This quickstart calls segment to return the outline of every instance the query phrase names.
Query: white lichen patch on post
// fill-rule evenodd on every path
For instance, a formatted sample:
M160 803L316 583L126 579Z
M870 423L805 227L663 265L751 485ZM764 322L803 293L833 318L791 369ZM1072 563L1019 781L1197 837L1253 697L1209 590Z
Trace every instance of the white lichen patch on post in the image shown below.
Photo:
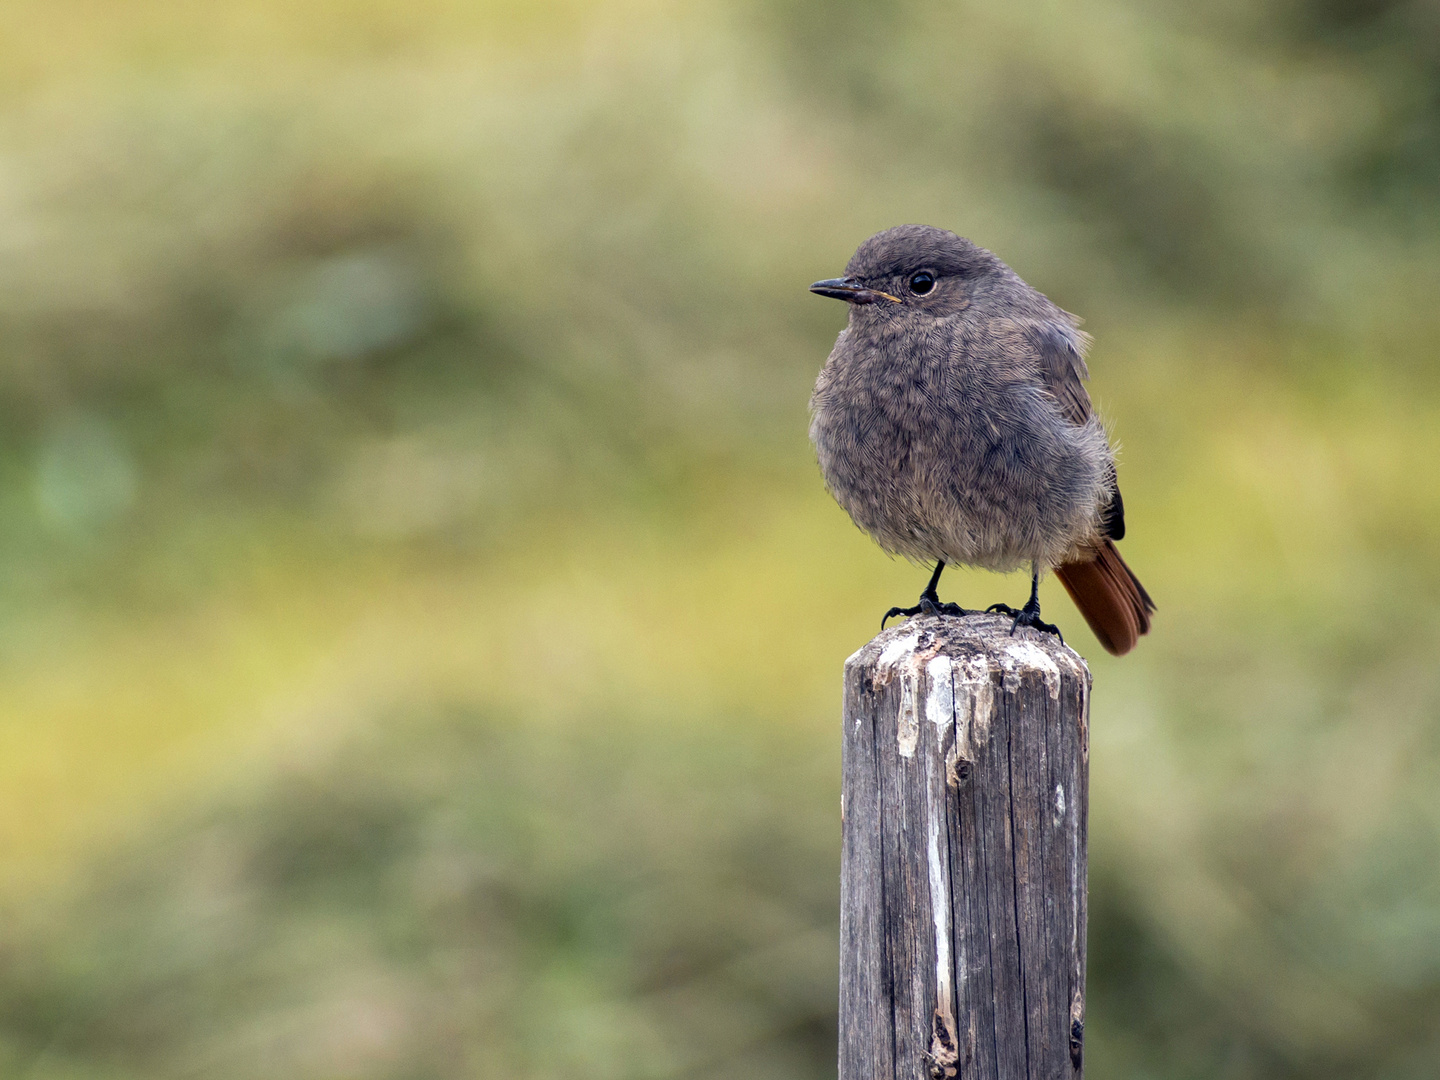
M927 797L928 809L927 833L930 894L936 945L936 975L942 1012L950 1013L953 1009L953 999L949 891L940 860L940 820L932 799Z
M914 757L919 735L919 723L916 705L916 690L917 674L911 666L901 672L901 697L897 719L897 746L902 757L909 758Z
M1014 640L999 655L999 660L1005 672L1006 689L1013 691L1018 687L1018 679L1023 671L1038 671L1043 677L1050 699L1058 701L1060 688L1060 673L1058 665L1049 653L1030 641Z
M1072 650L1067 649L1059 655L1059 660L1069 666L1070 672L1079 682L1081 695L1081 706L1079 720L1081 728L1081 749L1083 759L1088 763L1088 733L1089 701L1092 679L1091 673L1084 659Z
M968 657L956 667L953 678L956 731L955 757L973 762L978 748L988 742L995 704L995 669L988 656L982 654Z
M931 634L924 630L906 631L884 645L876 662L872 684L878 688L898 678L900 685L900 702L896 720L897 746L901 755L907 759L913 757L918 743L921 713L928 716L937 727L948 726L953 721L954 700L950 677L952 662L948 656L940 654ZM928 647L922 643L932 641ZM855 656L862 657L863 650Z
M875 664L872 685L877 688L886 685L898 676L900 681L900 701L896 722L896 735L899 752L903 757L912 758L918 741L919 721L916 701L920 671L921 658L916 651L922 634L907 623L904 631L884 645ZM864 648L854 655L848 663L863 662Z
M927 784L927 851L932 919L935 937L937 1002L934 1015L933 1035L928 1053L933 1064L932 1075L954 1077L957 1071L955 1067L959 1057L956 1032L952 953L951 908L952 898L948 880L940 861L941 824L930 789Z
M955 717L955 704L952 680L953 664L949 656L941 654L930 659L926 666L927 688L925 703L925 715L936 728L942 749L947 741L945 737L951 730Z
M882 672L893 669L898 661L912 654L919 639L919 633L913 631L902 634L887 644L883 649L877 662L877 669ZM859 657L864 649L854 655Z

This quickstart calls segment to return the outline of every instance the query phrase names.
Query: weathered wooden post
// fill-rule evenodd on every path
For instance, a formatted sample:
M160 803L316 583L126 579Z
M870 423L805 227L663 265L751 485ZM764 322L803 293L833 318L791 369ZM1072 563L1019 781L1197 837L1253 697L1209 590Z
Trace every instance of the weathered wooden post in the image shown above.
M1011 637L1006 616L920 617L883 632L848 660L845 668L840 1033L840 1080L1077 1080L1082 1074L1086 938L1089 670L1081 658L1050 635L1026 629Z

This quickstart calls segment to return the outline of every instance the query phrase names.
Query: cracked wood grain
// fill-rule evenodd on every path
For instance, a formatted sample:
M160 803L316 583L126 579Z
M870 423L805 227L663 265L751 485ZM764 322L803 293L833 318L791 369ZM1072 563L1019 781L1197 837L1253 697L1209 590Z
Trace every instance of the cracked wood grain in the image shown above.
M1051 636L1025 629L1011 638L1008 617L918 618L880 634L846 663L843 749L840 1079L850 1080L1079 1080L1083 1070L1089 671L1082 659Z

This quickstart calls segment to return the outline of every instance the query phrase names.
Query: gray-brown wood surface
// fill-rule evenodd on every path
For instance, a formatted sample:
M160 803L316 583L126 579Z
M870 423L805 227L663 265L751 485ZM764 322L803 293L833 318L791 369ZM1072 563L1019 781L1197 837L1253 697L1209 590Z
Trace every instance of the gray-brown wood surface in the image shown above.
M1081 658L1050 635L1023 628L1011 637L1009 616L974 616L963 618L921 617L884 631L846 662L843 747L840 1080L971 1080L1074 1080L1082 1075L1086 931L1089 671Z

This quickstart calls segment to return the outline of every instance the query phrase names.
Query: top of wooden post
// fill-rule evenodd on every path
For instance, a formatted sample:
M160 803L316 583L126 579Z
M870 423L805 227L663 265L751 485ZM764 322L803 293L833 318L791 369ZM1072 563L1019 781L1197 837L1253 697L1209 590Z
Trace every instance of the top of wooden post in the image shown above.
M1052 695L1057 694L1062 673L1078 677L1088 690L1092 677L1084 659L1055 635L1024 626L1011 633L1012 616L1001 614L977 614L965 616L918 616L884 630L846 660L847 671L857 666L873 667L880 677L925 664L939 656L968 668L982 667L1013 680L1030 671L1043 677Z

